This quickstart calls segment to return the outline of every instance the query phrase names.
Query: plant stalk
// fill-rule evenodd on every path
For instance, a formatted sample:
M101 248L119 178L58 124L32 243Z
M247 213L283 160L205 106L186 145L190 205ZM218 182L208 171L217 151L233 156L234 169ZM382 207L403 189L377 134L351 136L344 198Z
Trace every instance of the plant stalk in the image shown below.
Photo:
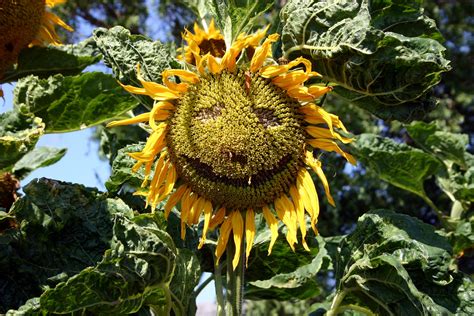
M217 315L220 316L226 316L225 307L225 301L224 296L223 285L222 272L223 264L217 264L217 260L214 254L214 277L215 287L217 306Z
M229 240L226 250L227 262L227 307L228 315L234 316L238 316L242 315L243 299L243 283L245 267L244 265L245 255L244 245L245 243L245 235L243 234L242 239L239 263L235 269L233 269L232 262L235 252L235 247L234 243Z

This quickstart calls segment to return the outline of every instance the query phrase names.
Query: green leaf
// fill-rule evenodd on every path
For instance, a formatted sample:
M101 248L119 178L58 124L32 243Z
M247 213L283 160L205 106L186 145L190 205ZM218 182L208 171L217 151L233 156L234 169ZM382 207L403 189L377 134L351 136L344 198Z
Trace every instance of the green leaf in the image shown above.
M128 30L120 26L117 26L110 29L99 28L94 31L93 37L97 44L98 48L103 55L106 65L112 69L115 76L118 80L125 84L139 84L136 75L137 64L140 64L141 70L146 80L161 83L161 75L162 71L171 67L174 62L174 52L171 47L158 41L153 41L146 36L138 35L131 35Z
M368 212L359 219L356 230L345 238L340 245L340 255L336 264L337 293L333 301L332 312L337 312L337 308L354 304L370 310L376 314L411 315L427 315L472 314L474 307L473 301L468 299L474 294L472 284L466 282L461 273L457 272L452 265L452 250L446 238L436 233L434 227L411 217L384 210Z
M465 156L470 155L465 151L469 143L469 136L466 134L458 134L442 131L437 128L436 123L414 122L406 128L411 138L423 149L432 153L448 163L456 163L464 169L467 169L467 164Z
M179 298L179 304L184 307L183 314L188 315L193 315L192 311L196 308L195 303L194 290L199 282L201 274L201 269L199 260L194 251L182 248L184 249L178 249L178 254L176 262L176 269L172 280L170 284L170 289L178 300Z
M0 114L0 170L5 169L10 170L16 162L33 148L41 135L44 133L45 125L40 118L37 118L30 114L25 114L20 111L11 111Z
M135 144L140 141L145 141L150 134L138 125L117 126L113 128L108 128L104 126L98 125L95 130L95 137L100 141L99 154L102 157L106 157L109 161L110 165L112 165L118 154L118 151L128 145Z
M442 170L437 175L437 181L440 186L453 201L460 200L465 210L469 209L471 202L474 202L474 156L468 153L466 149L469 143L469 136L466 134L459 134L442 131L441 132L435 123L414 122L406 128L411 138L423 149L443 161L446 166L446 170Z
M0 84L17 80L32 74L43 79L56 74L71 75L76 75L82 72L88 66L99 62L101 58L98 54L95 44L90 38L80 43L71 45L41 47L35 46L28 48L22 50L18 58L18 62L15 68L6 72L0 82Z
M71 313L77 311L87 311L96 314L118 315L137 312L145 305L156 305L170 311L171 306L169 290L167 285L171 280L175 266L176 251L170 237L155 225L148 223L141 225L118 214L115 219L111 249L106 252L102 261L95 267L90 267L85 269L77 275L47 291L40 297L41 307L49 312L58 313Z
M162 81L161 74L163 70L171 68L179 68L177 63L174 60L175 53L173 48L158 41L153 41L147 37L140 35L131 35L130 31L120 26L117 26L110 29L99 28L94 31L93 37L96 42L98 47L102 54L106 65L111 68L116 79L123 83L141 87L136 75L137 65L140 65L141 73L145 80L161 83ZM153 104L153 100L149 97L138 95L133 96L151 108Z
M323 75L323 80L336 84L334 91L342 97L384 119L394 119L404 121L410 121L432 108L435 101L425 94L440 81L440 74L450 69L449 63L444 57L445 48L439 43L441 36L436 27L434 21L423 15L422 1L373 1L369 0L317 1L290 0L281 12L283 50L286 57L291 59L302 55L310 57L316 66L316 70Z
M309 253L299 245L294 253L291 249L284 238L285 231L280 231L280 236L274 246L270 256L267 255L271 234L261 215L258 215L256 221L257 227L257 231L254 243L249 260L248 268L246 271L245 282L247 282L245 294L246 299L277 299L281 300L298 299L304 299L318 295L320 292L320 286L316 278L316 275L323 265L327 267L328 256L323 238L311 236L307 236L306 240L311 250Z
M133 214L132 210L119 199L111 199L95 190L86 187L43 178L38 180L34 180L24 187L25 196L18 200L12 207L9 215L14 215L19 227L7 230L0 234L0 288L9 290L3 292L0 296L0 313L4 313L9 309L16 309L30 298L40 296L45 287L53 287L60 282L66 280L87 267L96 265L102 258L104 251L109 248L112 237L113 218L116 213L131 218Z
M128 153L138 152L142 150L144 146L143 142L142 144L129 145L119 150L117 156L113 162L112 167L112 173L110 177L105 184L107 190L114 193L120 190L123 185L126 184L134 188L139 188L144 179L143 169L141 169L136 173L132 171L132 167L136 164L136 160L129 156Z
M60 160L66 153L67 149L65 148L41 147L36 147L31 151L21 158L14 166L12 170L16 177L20 179L23 178L32 171L39 168L48 166L53 164Z
M453 247L453 252L458 255L463 254L464 250L469 249L474 247L474 216L472 216L465 220L458 220L454 223L455 225L455 229L449 233L449 238Z
M274 5L274 1L265 0L263 1L239 0L215 0L207 2L208 8L216 23L220 30L222 30L227 44L231 43L242 33L250 32L255 26L257 19Z
M102 123L137 106L137 102L119 86L113 76L97 72L81 74L77 76L65 77L61 75L57 75L44 79L32 76L20 80L14 91L14 101L16 107L25 105L33 113L42 119L46 125L46 132L67 132L85 128Z
M357 137L357 141L354 144L355 154L360 161L378 175L382 179L398 187L416 194L424 199L428 199L423 186L424 180L435 174L442 167L442 163L431 155L402 143L396 143L393 139L384 138L371 134L362 134Z

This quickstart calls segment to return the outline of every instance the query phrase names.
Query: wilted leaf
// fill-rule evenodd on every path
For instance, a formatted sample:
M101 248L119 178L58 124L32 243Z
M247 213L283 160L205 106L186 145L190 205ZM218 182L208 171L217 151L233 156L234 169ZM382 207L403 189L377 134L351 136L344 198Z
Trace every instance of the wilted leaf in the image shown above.
M335 92L361 107L384 119L411 120L433 107L434 100L426 96L427 91L440 81L440 74L449 69L448 62L444 57L445 48L439 43L441 36L437 30L434 21L425 16L420 1L378 1L360 0L356 1L346 0L340 1L290 0L281 12L283 49L285 56L292 58L302 55L310 56L316 66L316 70L323 75L323 80L336 84Z
M117 26L110 29L99 28L94 31L93 37L96 42L98 47L102 54L106 65L112 69L114 74L115 78L124 84L129 84L140 87L141 85L136 76L137 65L140 65L141 73L146 80L161 83L162 81L161 74L163 70L170 68L179 68L174 59L175 53L171 46L163 44L158 41L153 41L147 37L140 35L131 35L128 30L120 26ZM154 104L151 99L145 96L138 95L133 96L150 107Z
M207 2L205 1L209 11L215 20L220 30L222 30L227 43L232 43L240 34L250 32L255 25L255 20L268 10L274 5L274 1L265 0L259 1L245 0L241 1L221 0L215 0Z
M201 274L201 269L199 260L194 252L189 249L183 249L178 249L178 254L176 262L176 269L172 280L170 284L170 289L173 293L175 297L179 299L181 304L186 309L182 312L187 315L191 315L194 308L196 308L195 303L195 297L193 297L193 291L199 282Z
M17 308L30 298L40 296L44 288L48 286L54 286L58 283L67 279L89 266L94 266L100 261L105 250L109 248L112 237L113 216L118 213L131 218L134 214L123 202L117 199L109 199L94 189L86 188L81 185L76 185L48 179L42 179L33 181L24 187L25 196L19 200L13 205L10 214L15 216L19 227L7 230L4 234L0 234L0 288L5 289L0 296L0 314L9 309Z
M412 124L406 127L411 138L423 149L434 154L444 161L456 163L464 169L467 169L467 164L465 156L470 155L465 151L469 142L469 138L467 134L457 134L438 130L436 123L413 122Z
M106 252L102 261L95 267L90 267L85 269L77 275L47 291L40 298L41 308L53 313L71 313L75 311L86 311L96 314L102 314L114 315L138 312L145 305L157 305L167 310L171 309L169 298L169 290L167 285L171 280L175 266L176 250L169 236L155 225L142 225L118 215L115 219L111 249Z
M445 163L446 168L441 170L437 175L437 181L440 186L453 201L457 200L461 202L465 209L469 209L469 203L474 202L474 156L466 151L469 143L469 136L466 134L459 134L441 131L437 127L435 123L414 122L406 128L410 136L421 148L437 157Z
M340 256L336 264L337 294L334 300L333 311L340 307L351 304L361 305L377 314L418 315L472 314L474 306L472 301L463 296L473 297L474 294L472 284L467 283L461 274L455 271L451 263L452 251L447 239L435 232L433 226L425 224L414 218L389 211L377 210L366 214L359 219L356 230L345 238L340 245Z
M65 148L41 147L36 147L31 151L21 158L14 166L12 171L16 176L18 178L23 178L32 171L41 167L45 167L53 164L60 160L66 153L67 149Z
M41 119L37 118L30 114L24 114L19 111L11 111L0 114L0 169L10 170L16 162L34 147L39 138L44 132L45 126Z
M123 90L112 76L97 72L91 72L76 76L68 77L57 75L44 79L32 76L20 80L15 89L15 106L26 105L31 112L42 119L46 125L46 132L66 132L81 129L99 124L127 111L138 105L134 98Z
M118 154L118 151L128 145L135 144L140 141L145 141L149 134L144 129L137 125L117 126L112 128L108 128L104 126L96 126L95 136L100 140L99 155L102 157L106 157L109 161L110 165L112 165Z
M453 223L455 225L455 229L451 232L449 232L449 238L453 247L453 252L458 255L463 255L465 250L470 249L474 249L474 215L469 218L465 219L459 219Z
M294 253L291 249L284 238L284 232L280 232L280 236L274 246L270 256L267 255L271 236L270 231L259 214L257 218L257 232L254 244L249 259L249 265L245 277L245 281L247 282L245 294L246 299L278 299L282 300L297 299L303 299L315 296L320 293L320 287L316 278L316 275L328 259L324 241L322 237L307 236L306 239L311 250L309 253L299 245Z
M402 143L397 143L391 139L379 137L372 134L361 134L354 144L355 154L360 161L378 175L382 179L398 187L414 193L427 200L427 197L423 185L424 180L433 175L442 167L442 163L431 155Z
M42 47L38 46L34 46L30 48L23 49L18 58L18 63L14 69L6 72L0 82L1 83L16 81L21 78L30 75L34 75L43 78L57 74L70 75L75 75L80 73L88 66L97 63L102 58L98 54L95 44L90 38L80 43L71 45Z
M138 152L143 149L144 144L136 144L134 145L129 145L119 150L117 156L114 161L112 165L112 173L110 177L105 184L106 188L111 192L116 192L126 183L131 186L137 188L142 184L144 177L143 169L141 169L137 172L132 172L132 167L136 164L136 160L129 156L128 153Z

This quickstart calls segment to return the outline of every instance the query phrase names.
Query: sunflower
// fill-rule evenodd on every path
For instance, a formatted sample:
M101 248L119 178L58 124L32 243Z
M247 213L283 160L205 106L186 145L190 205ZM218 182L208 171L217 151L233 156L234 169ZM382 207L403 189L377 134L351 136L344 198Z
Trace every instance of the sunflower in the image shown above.
M69 31L73 31L71 27L54 14L48 11L47 8L51 8L58 4L65 2L67 0L2 0L0 6L0 78L5 70L15 63L21 50L30 45L45 45L49 44L58 45L61 43L54 27L58 25Z
M301 231L301 245L309 251L305 238L307 233L306 220L308 215L315 234L319 210L318 196L310 171L314 172L320 179L330 204L334 203L321 163L313 154L314 150L336 151L354 165L355 159L340 148L337 142L348 143L352 141L337 131L347 132L339 118L315 104L314 100L329 92L332 88L319 85L304 86L305 81L320 75L312 70L311 61L301 57L282 65L273 62L270 51L272 44L280 38L278 34L270 35L259 45L265 36L266 30L250 35L241 35L224 51L217 49L204 49L209 41L224 41L212 22L207 33L195 25L195 34L186 31L184 38L187 42L184 52L187 70L171 69L162 72L163 84L147 81L142 77L138 66L137 75L142 87L122 85L130 93L150 96L155 102L151 111L132 118L109 123L108 127L148 122L151 133L142 151L128 154L137 161L133 168L134 173L144 166L145 178L140 192L153 210L161 202L167 199L164 209L166 218L174 206L180 205L181 219L181 238L185 238L186 226L196 225L203 216L204 224L199 249L203 246L208 231L219 227L219 237L215 253L218 261L223 254L232 235L236 250L232 262L234 270L239 263L244 237L246 241L245 255L248 260L255 234L255 213L261 212L271 231L270 252L278 236L278 219L287 227L286 238L292 250L298 242L297 231ZM223 43L210 45L220 48Z

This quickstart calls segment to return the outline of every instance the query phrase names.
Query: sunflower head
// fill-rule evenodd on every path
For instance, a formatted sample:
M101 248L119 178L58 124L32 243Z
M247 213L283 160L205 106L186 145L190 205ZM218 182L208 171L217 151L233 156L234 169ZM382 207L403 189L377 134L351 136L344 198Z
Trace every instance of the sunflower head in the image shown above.
M185 237L186 225L197 225L202 216L204 220L203 235L200 244L202 248L208 230L220 227L215 257L221 258L232 232L236 250L232 266L237 267L244 233L247 241L246 256L250 253L255 233L254 214L261 211L272 233L269 254L278 235L278 219L287 226L286 238L292 249L298 241L297 231L301 231L301 242L304 248L309 249L305 241L307 215L315 232L319 208L319 200L310 170L320 178L330 204L335 205L320 161L313 156L313 152L321 150L338 152L351 163L355 163L354 159L339 147L338 142L347 143L351 141L339 132L347 132L339 118L312 102L329 91L330 87L319 85L304 86L307 81L318 76L309 60L300 57L281 66L271 58L271 45L279 39L278 34L269 35L261 44L267 30L251 35L241 34L230 47L217 45L226 45L212 22L207 32L195 26L195 34L186 31L183 38L189 43L184 51L187 70L165 70L162 75L164 84L145 81L138 70L137 75L143 87L123 86L128 92L150 96L156 101L152 111L129 119L110 123L109 127L148 121L152 131L142 152L129 153L137 162L133 169L144 167L146 176L141 193L154 210L159 202L167 199L164 209L166 217L173 207L178 205L181 213L182 238Z
M59 25L67 30L72 31L73 30L58 17L45 8L52 7L59 3L66 1L64 0L1 0L0 5L0 77L5 70L15 63L21 50L29 45L40 45L50 43L56 45L60 44L59 38L55 31L55 25Z

